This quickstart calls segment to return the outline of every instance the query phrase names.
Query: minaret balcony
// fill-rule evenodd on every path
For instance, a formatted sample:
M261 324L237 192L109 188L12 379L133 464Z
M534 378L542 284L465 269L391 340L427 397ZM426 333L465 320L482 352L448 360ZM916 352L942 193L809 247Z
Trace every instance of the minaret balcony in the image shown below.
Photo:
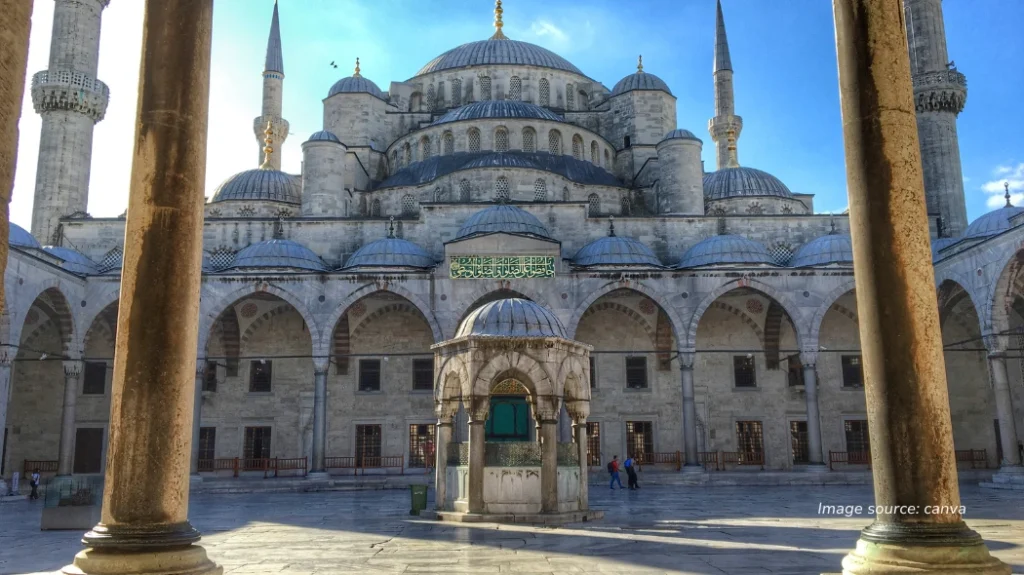
M959 114L965 105L967 93L967 83L965 75L954 69L949 69L915 74L913 80L915 105L917 113L942 111Z
M104 118L109 101L109 88L105 83L88 75L69 71L47 71L35 73L32 79L32 97L35 111L40 114L53 111L74 111L88 116L96 123Z

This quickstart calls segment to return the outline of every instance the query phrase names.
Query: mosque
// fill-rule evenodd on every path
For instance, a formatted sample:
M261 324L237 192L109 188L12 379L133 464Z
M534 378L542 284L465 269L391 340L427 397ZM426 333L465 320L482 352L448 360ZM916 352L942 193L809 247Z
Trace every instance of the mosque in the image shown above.
M453 48L427 62L413 77L381 87L356 68L324 94L302 94L303 103L323 96L323 127L300 144L304 159L301 175L281 171L281 148L292 144L283 110L286 75L278 5L273 10L263 72L263 108L253 123L258 162L212 189L205 207L203 272L198 337L192 473L198 478L288 466L319 475L464 464L472 434L485 435L487 464L534 464L555 454L520 447L556 437L558 464L602 467L615 455L699 471L827 469L866 463L869 442L848 217L815 213L813 190L792 190L768 171L741 164L738 152L743 123L734 102L734 72L742 85L742 54L731 57L721 3L717 8L713 66L714 106L704 139L696 126L678 127L673 89L640 61L610 88L552 51L504 35L500 0L491 37ZM31 78L32 104L43 119L31 232L11 224L0 376L3 478L34 466L59 475L101 473L105 463L125 221L87 214L93 126L104 117L110 93L97 73L101 15L110 0L57 0L49 67ZM940 0L904 0L955 442L977 464L1008 474L1021 471L1017 429L1024 425L1021 353L1024 318L1024 209L1008 204L967 224L956 128L967 94L966 78L948 59ZM715 146L715 170L700 161L704 143Z

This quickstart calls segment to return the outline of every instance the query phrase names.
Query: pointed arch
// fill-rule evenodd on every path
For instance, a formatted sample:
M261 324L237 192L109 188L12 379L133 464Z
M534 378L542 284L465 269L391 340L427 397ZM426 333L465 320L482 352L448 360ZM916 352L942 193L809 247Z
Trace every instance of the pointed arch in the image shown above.
M670 303L667 297L650 287L638 281L612 281L591 292L575 309L572 316L566 326L567 335L568 339L574 339L582 317L593 304L602 297L612 292L620 290L634 291L645 296L654 301L668 317L677 341L677 346L681 344L684 324L676 310Z
M224 312L242 299L260 294L273 295L291 305L299 314L308 327L313 345L314 356L319 355L321 350L326 349L316 347L322 339L321 327L300 296L267 282L261 282L256 284L243 287L223 295L218 296L211 294L207 297L202 299L199 322L198 355L204 355L207 347L213 327Z
M80 357L83 343L76 331L76 322L66 295L59 280L50 280L40 284L39 288L31 299L19 314L11 314L10 319L11 337L10 342L13 346L20 344L23 334L25 324L29 311L34 307L38 307L58 330L61 343L61 352L65 357L74 358Z
M752 278L742 277L726 283L713 290L705 297L694 311L687 325L684 341L681 345L681 350L692 351L696 349L696 336L701 318L717 299L731 291L741 288L748 288L759 292L778 303L789 317L792 322L799 349L805 349L806 329L802 314L786 295L771 286Z
M320 344L320 349L330 350L334 331L342 316L347 313L350 307L358 301L379 292L389 292L402 297L418 309L429 326L435 343L442 341L443 335L438 320L429 306L416 295L403 287L385 282L366 283L352 292L336 306L324 324L330 328L329 333L325 327L323 338Z
M499 379L511 377L516 379L526 386L533 397L561 397L561 386L555 379L554 374L549 373L544 364L525 352L515 351L496 355L480 368L472 385L472 395L483 397L489 396L492 385Z

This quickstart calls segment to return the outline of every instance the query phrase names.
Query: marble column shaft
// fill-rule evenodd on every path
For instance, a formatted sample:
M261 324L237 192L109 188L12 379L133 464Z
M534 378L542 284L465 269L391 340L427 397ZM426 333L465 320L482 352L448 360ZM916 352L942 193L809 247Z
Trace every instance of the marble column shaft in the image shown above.
M693 373L693 360L692 355L688 359L681 356L680 365L683 398L684 460L685 465L691 467L700 466L698 454L697 429L697 422Z
M452 423L451 418L440 418L437 422L436 430L435 449L435 508L438 510L447 510L447 453L452 434Z
M79 390L79 384L82 372L81 361L64 361L64 368L65 379L62 418L58 460L58 475L63 476L71 475L73 471L75 438L76 430L76 407Z
M586 418L575 419L573 425L575 439L579 455L579 465L580 471L578 504L580 510L585 510L589 509L588 476L589 465L588 450L589 447Z
M556 513L558 509L558 482L557 473L558 419L542 420L540 424L541 446L541 513Z
M823 465L823 457L819 405L815 363L803 363L803 374L807 415L807 430L809 463L813 465Z
M1003 460L999 463L1003 466L1017 467L1021 465L1020 454L1017 447L1018 439L1012 402L1012 396L1009 387L1005 359L1002 354L992 354L988 356L992 375L994 392L1000 435L999 439L1003 454Z
M320 473L326 472L326 451L327 417L326 401L327 391L327 377L329 364L314 365L314 398L312 452L311 472Z
M485 417L478 417L473 415L469 422L469 463L467 504L469 513L483 513L485 509L483 498L483 488L485 468Z

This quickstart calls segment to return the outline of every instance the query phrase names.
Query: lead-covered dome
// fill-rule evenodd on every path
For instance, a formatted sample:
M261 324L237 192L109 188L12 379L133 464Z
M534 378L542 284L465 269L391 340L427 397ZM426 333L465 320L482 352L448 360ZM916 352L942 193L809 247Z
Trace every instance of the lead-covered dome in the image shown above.
M667 84L659 77L653 74L642 71L638 71L623 78L618 82L614 86L611 93L613 97L634 90L662 91L671 95L672 93Z
M342 143L338 137L333 133L329 131L325 130L321 130L312 134L308 139L307 142L311 142L324 141L336 143Z
M40 249L40 243L26 230L13 222L9 222L9 232L8 241L10 246L35 249Z
M783 182L769 173L749 167L734 167L721 169L705 174L703 180L704 196L709 199L714 200L736 197L770 196L790 198L794 195Z
M504 233L536 236L550 240L549 232L534 215L520 208L510 205L500 204L483 210L474 214L467 219L460 228L454 239L464 239L472 236L495 233Z
M676 129L667 133L662 140L663 142L670 140L679 139L701 141L695 134L688 130L684 129Z
M503 64L508 65L533 66L563 71L585 76L578 68L562 57L544 48L530 43L503 38L493 39L467 43L443 53L429 62L416 73L416 77L436 72L473 66Z
M294 241L283 239L273 239L253 244L239 251L229 268L288 268L315 271L324 271L326 267L321 259L309 249Z
M720 235L708 238L698 243L687 250L676 267L681 269L687 268L721 264L775 264L774 260L762 244L738 235Z
M61 267L67 271L80 275L94 275L99 273L97 264L92 260L83 254L75 250L68 248L56 246L46 246L42 248L49 254L62 260Z
M223 182L217 189L213 198L212 202L235 200L256 201L270 201L294 204L301 204L301 178L281 171L269 169L253 169L232 176Z
M935 238L931 240L931 250L933 262L936 262L945 257L940 252L944 249L960 241L963 238Z
M463 320L455 337L477 336L488 337L553 337L566 338L565 329L555 315L543 307L529 300L517 298L508 298L494 301L486 304L473 311Z
M384 94L374 82L359 75L354 75L337 81L329 90L328 98L343 93L365 93L386 101Z
M970 238L978 238L996 235L1012 228L1011 220L1015 216L1024 212L1024 208L1010 205L1006 206L985 214L978 218L967 227L964 236Z
M343 269L348 269L360 267L383 267L388 268L403 267L423 269L433 267L437 263L426 251L416 244L400 238L389 237L374 241L358 249L348 260Z
M852 264L853 258L851 237L847 234L832 233L815 239L802 246L791 259L789 265L793 267L802 267L835 264Z
M432 124L437 125L466 120L472 120L496 118L509 119L537 119L558 122L565 122L564 118L540 106L524 102L508 100L499 101L481 101L459 107L446 113Z
M662 263L648 246L633 238L613 236L607 236L591 242L578 251L572 260L573 265L584 267L593 266L629 266L662 267Z

